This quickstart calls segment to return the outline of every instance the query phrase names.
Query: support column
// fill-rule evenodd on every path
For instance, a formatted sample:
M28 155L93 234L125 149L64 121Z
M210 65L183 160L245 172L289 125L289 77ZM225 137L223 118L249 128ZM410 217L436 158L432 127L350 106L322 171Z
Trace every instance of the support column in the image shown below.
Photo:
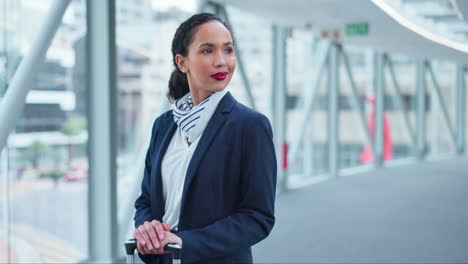
M376 55L376 61L375 59L376 67L376 74L375 99L375 103L374 107L375 111L375 146L376 152L374 156L375 160L376 167L382 167L383 163L383 159L384 145L383 136L384 132L383 127L384 102L385 86L384 70L383 63L384 63L383 59L384 55L379 52Z
M441 125L439 121L440 119L440 106L439 101L438 101L434 91L437 88L433 88L430 93L430 111L429 113L431 118L430 133L430 140L428 143L428 155L432 156L434 157L438 155L440 151L439 149L440 133L440 127Z
M458 64L457 67L457 107L456 111L457 113L457 155L463 155L465 151L465 112L466 114L465 99L466 88L465 79L465 75L467 71L467 65Z
M341 46L338 42L333 42L330 50L329 65L329 78L328 82L329 86L329 111L328 130L329 138L328 142L329 146L329 171L332 178L338 176L339 164L339 137L338 133L339 125L339 101L338 103L339 95L339 54L341 50Z
M372 147L372 154L374 166L375 164L377 148L375 137L375 125L372 132L369 125L371 121L372 116L371 115L372 111L375 111L375 106L368 102L368 98L375 98L375 93L377 82L377 59L378 53L374 50L368 50L365 55L366 65L366 83L365 92L363 100L364 107L363 107L365 119L365 128L369 133L369 143Z
M87 81L88 93L88 110L89 138L88 147L89 169L88 195L89 211L89 259L85 262L104 263L113 263L121 250L120 246L122 241L118 241L116 197L116 172L117 136L116 115L117 111L116 100L117 95L116 80L115 16L115 0L99 1L87 0L87 37L86 41L88 77Z
M12 262L11 255L11 226L10 217L11 219L10 212L10 199L9 190L10 186L9 167L9 153L8 146L2 149L4 150L0 150L0 175L1 177L0 182L0 186L2 193L2 219L1 217L2 225L0 230L4 231L2 233L6 247L6 252L7 258L5 259L8 263Z
M417 158L422 161L425 158L427 150L426 137L426 88L425 71L427 62L424 60L422 60L417 62L417 92L416 96L417 102L416 108L417 106L417 131Z
M285 156L283 151L286 143L286 99L287 93L286 70L287 65L286 58L286 45L287 29L277 25L272 26L273 36L273 67L272 76L273 78L272 83L273 85L272 100L273 126L274 130L274 138L278 164L278 177L279 187L281 191L285 191L288 189L287 182L287 169L283 167Z

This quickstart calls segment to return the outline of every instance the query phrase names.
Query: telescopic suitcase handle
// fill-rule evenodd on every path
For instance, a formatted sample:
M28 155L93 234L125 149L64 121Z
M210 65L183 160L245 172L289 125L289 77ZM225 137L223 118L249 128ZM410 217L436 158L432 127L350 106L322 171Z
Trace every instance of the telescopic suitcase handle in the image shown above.
M182 248L180 245L176 244L168 244L164 247L164 251L167 252L171 253L172 257L172 258L176 260L181 258L181 254ZM137 249L137 244L136 239L132 238L134 239L128 239L125 243L126 254L129 256L134 254L136 247Z

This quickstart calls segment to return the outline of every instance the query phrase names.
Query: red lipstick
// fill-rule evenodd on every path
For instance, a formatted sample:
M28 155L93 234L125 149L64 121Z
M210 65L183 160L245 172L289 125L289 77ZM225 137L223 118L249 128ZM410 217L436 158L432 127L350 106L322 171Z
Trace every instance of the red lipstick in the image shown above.
M224 80L226 77L228 73L226 72L218 72L210 76L214 79L217 80Z

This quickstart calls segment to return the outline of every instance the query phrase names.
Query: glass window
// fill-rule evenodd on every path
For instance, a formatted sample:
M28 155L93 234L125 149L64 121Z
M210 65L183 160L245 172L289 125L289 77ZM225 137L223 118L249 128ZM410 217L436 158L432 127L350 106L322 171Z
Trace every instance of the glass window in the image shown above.
M4 235L0 236L1 262L53 263L75 263L86 258L88 254L87 223L87 157L86 152L87 134L85 110L86 100L84 93L85 87L84 40L86 30L84 16L72 15L85 13L85 0L70 3L63 20L55 36L34 82L27 96L24 109L2 155L2 172L0 207L2 211L0 230ZM6 0L0 6L0 12L5 19L0 23L4 23L0 28L0 54L2 65L0 73L1 86L0 97L10 83L22 58L33 48L31 41L36 39L40 28L49 14L52 1L48 0L39 2L31 0L18 1ZM6 250L6 244L10 244L10 251Z
M172 60L171 47L172 38L177 28L181 22L191 16L193 11L190 7L196 5L187 0L185 4L175 1L139 1L139 5L135 5L135 1L116 0L116 6L118 10L128 10L116 14L117 75L118 125L118 175L117 187L119 223L123 226L128 226L132 231L134 211L133 205L140 191L143 174L144 162L154 120L161 114L169 109L171 103L167 98L169 78L174 68ZM128 238L133 234L129 231ZM137 18L136 13L142 14Z
M349 63L349 71L354 82L358 94L354 94L352 84L346 68L345 59L342 55L340 59L339 80L339 85L340 93L338 101L339 115L339 158L338 163L340 168L349 168L373 162L374 158L371 145L367 137L366 130L369 131L375 113L374 96L371 85L369 87L369 78L372 77L368 74L367 56L369 56L366 49L350 46L345 46L343 51ZM364 110L364 114L366 122L364 126L361 117L361 110ZM354 104L357 99L357 105Z
M271 81L272 77L271 73L272 69L272 28L270 22L257 16L230 6L228 6L227 10L236 43L237 52L241 55L237 60L242 60L253 97L258 111L263 113L271 119ZM244 104L250 106L246 89L240 73L240 62L238 61L235 74L228 87L229 91L235 96L235 98Z
M305 98L310 96L313 89L314 90L312 76L324 65L319 65L319 58L324 56L325 51L322 44L313 34L311 30L303 28L295 28L288 33L287 44L287 96L286 100L287 112L287 140L289 145L288 162L288 175L289 186L294 186L306 180L328 172L328 153L327 126L326 119L327 113L326 106L323 102L327 96L327 79L325 75L319 76L320 80L315 92L315 99L312 103L311 113L305 123L302 124L305 112ZM303 131L303 138L298 138L299 131ZM294 159L292 151L297 153ZM295 149L297 145L297 152Z

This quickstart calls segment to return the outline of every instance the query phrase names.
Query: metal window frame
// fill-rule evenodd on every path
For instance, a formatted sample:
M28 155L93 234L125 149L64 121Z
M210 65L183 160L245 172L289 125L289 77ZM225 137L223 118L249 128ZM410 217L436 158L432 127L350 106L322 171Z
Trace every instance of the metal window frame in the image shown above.
M383 123L384 119L383 117L384 113L384 101L385 85L384 62L384 54L380 52L376 52L376 65L375 99L375 138L376 152L374 156L376 167L383 167L384 139L383 141L384 135Z
M414 154L416 149L416 134L414 130L411 125L409 118L409 111L403 107L402 93L394 71L394 66L389 55L385 53L384 60L384 65L389 72L392 83L392 86L394 90L394 94L392 97L392 101L394 105L402 114L403 121L409 137L410 137Z
M451 122L447 108L447 107L442 97L441 93L441 89L438 81L434 73L432 65L429 61L425 66L426 67L426 71L428 72L432 82L432 87L431 91L435 93L436 99L440 108L441 108L443 116L443 118L449 131L449 133L452 139L453 144L456 146L457 144L457 136L454 127Z
M331 177L337 177L339 172L339 105L340 83L339 79L340 77L339 67L340 63L340 57L341 43L336 41L332 41L330 49L330 54L328 60L328 94L329 98L328 119L328 146L329 156L328 154L329 173Z
M465 124L466 108L465 104L466 88L466 81L465 76L468 71L468 65L458 64L457 65L456 81L457 93L457 106L456 110L457 116L456 115L457 121L456 119L457 125L457 154L461 156L465 153Z
M348 77L349 83L350 81L352 91L351 104L355 111L359 113L359 119L364 130L365 135L368 142L366 143L370 144L373 154L375 157L376 149L375 140L373 139L367 126L367 123L364 105L360 106L359 101L359 92L355 83L352 71L347 54L343 50L342 55L345 68Z
M287 168L283 168L283 162L288 158L285 154L284 150L286 142L286 118L287 76L286 69L287 65L286 56L287 34L288 29L278 25L273 25L272 28L272 54L273 58L272 65L272 106L274 106L272 110L273 116L274 139L276 147L276 153L278 166L277 167L277 175L279 182L279 191L284 191L288 190L288 179Z
M423 160L427 154L426 131L426 85L427 87L425 76L425 70L427 62L426 60L419 60L416 65L417 71L416 75L417 89L417 134L416 132L417 138L417 157L419 160Z
M339 94L339 75L340 59L335 59L336 65L331 64L331 49L335 48L337 58L342 58L347 77L352 89L351 104L354 110L359 113L359 119L366 136L367 141L371 146L373 153L376 153L376 144L369 131L367 125L364 107L359 105L359 93L353 77L352 68L350 65L347 53L345 52L341 43L333 41L332 42L324 40L319 45L319 51L321 48L318 59L318 69L307 76L313 76L305 81L304 95L301 99L303 100L303 112L298 124L299 129L295 133L294 141L292 143L290 159L294 162L297 158L299 145L304 142L304 134L306 130L308 122L312 115L312 109L316 93L325 69L325 67L328 71L328 89L336 89L331 94L329 108L329 115L327 120L329 128L329 133L333 131L335 126L338 130L339 119L337 119L339 114L338 102ZM338 165L338 145L339 147L338 133L331 133L328 143L329 149L329 176L333 177L340 176L340 172L348 169L340 169ZM312 89L307 89L309 87Z
M310 71L306 74L311 78L307 78L304 85L304 93L301 98L302 102L295 106L303 105L302 118L299 119L298 127L293 138L294 139L291 143L290 153L289 158L292 166L297 157L299 146L303 141L302 140L304 137L304 132L306 131L307 121L311 118L312 112L312 108L314 105L317 92L326 68L331 46L331 43L328 41L322 41L318 43L317 71L314 71L311 66Z

